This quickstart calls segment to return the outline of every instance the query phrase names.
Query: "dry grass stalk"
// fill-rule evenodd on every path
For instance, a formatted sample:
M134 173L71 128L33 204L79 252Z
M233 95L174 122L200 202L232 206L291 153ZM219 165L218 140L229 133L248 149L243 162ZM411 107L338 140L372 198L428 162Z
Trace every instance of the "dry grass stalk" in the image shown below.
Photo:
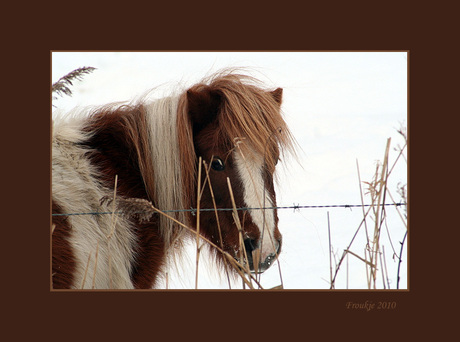
M353 252L349 250L345 250L346 253L349 254L350 254L362 261L367 265L371 267L371 268L375 268L375 265L373 264L365 258L363 258Z
M367 254L369 251L369 245L367 245L364 249L364 257L366 261L366 266L365 268L366 272L366 276L367 286L369 290L371 287L370 279L369 268L367 266Z
M112 218L111 230L108 236L107 235L108 240L113 234L115 229L116 221L115 215L116 209L116 197L117 189L118 175L115 175L114 187L113 194L112 209L111 220Z
M330 229L330 225L329 210L327 213L328 227L328 231L329 247L329 251L330 269L330 288L333 289L334 287L332 272L332 251L331 238Z
M385 267L382 267L382 272L383 270L385 272L381 274L386 274L385 278L387 283L388 288L390 288L390 285L388 273L386 262L386 259L384 246L382 246L382 252L383 262L383 264L381 260L381 264Z
M115 216L116 207L117 191L118 175L115 175L114 186L113 194L112 211L111 217L112 219L112 225L110 233L107 236L107 245L108 255L109 275L109 279L110 289L114 288L113 287L112 265L111 248L111 238L115 230L115 227L117 219Z
M369 237L367 225L367 221L365 219L367 215L365 212L364 205L364 199L361 184L362 184L361 179L359 165L358 160L356 160L358 177L359 184L358 182L360 193L361 202L362 206L362 209L364 220L365 233L367 241L367 245L369 246Z
M83 277L81 285L81 289L83 289L85 284L87 273L88 270L91 257L91 253L93 252L90 252L88 258L87 264L85 268L84 277Z
M242 265L238 262L230 255L228 253L224 255L226 256L226 257L235 270L241 278L244 284L248 285L250 289L254 289L254 288L252 284L241 270L244 269ZM260 289L262 289L262 285L258 284L256 280L252 279L253 280L257 283Z
M253 250L252 253L253 262L254 270L257 275L258 271L258 268L260 260L260 248ZM260 278L259 279L260 281Z
M240 260L248 260L248 259L244 245L243 231L239 217L237 211L236 203L234 197L232 188L230 178L227 177L227 182L231 199L233 209L233 213L232 213L234 220L235 223L239 232L239 251L240 255L239 256ZM248 263L243 263L243 264L245 271L249 276L250 272ZM253 288L252 284L251 284L250 288ZM250 279L251 282L251 276L249 279Z
M98 259L99 242L99 240L97 243L95 257L94 271L93 274L92 289L95 289L95 283L97 267Z
M379 255L380 263L381 267L380 267L382 279L383 288L386 289L385 278L383 263L382 257L383 253L383 252L380 252ZM383 247L385 246L382 246L382 251L383 251Z
M349 255L347 252L346 261L346 289L350 288L349 287Z
M196 270L195 285L195 289L198 289L198 273L199 267L200 247L200 234L199 236L200 230L200 212L201 190L201 171L202 167L201 166L202 159L200 156L199 158L198 174L197 195L197 203L196 224Z
M377 267L377 262L380 249L380 239L381 225L383 221L385 213L383 206L385 202L386 187L389 173L388 172L388 160L391 138L388 138L382 168L379 179L376 183L371 185L370 192L374 194L373 205L372 206L375 218L374 235L372 243L373 244L372 249L373 253L370 254L370 263L376 266L371 267L370 271L373 283L373 288L376 289ZM378 175L378 167L375 174Z
M211 165L207 166L206 162L203 159L203 164L205 169L207 182L209 186L210 191L214 209L214 211L216 218L217 225L219 236L220 246L222 250L223 248L223 242L221 229L220 225L220 221L218 215L217 207L212 186L210 179L209 172ZM230 290L231 289L231 285L230 278L228 273L227 264L226 258L223 258L224 266L227 277L227 278ZM211 160L214 159L212 155Z

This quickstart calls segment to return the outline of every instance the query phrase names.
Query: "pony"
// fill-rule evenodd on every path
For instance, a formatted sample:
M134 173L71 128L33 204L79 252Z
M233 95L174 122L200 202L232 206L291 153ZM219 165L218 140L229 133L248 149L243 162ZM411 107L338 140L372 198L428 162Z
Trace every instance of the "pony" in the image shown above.
M52 270L52 289L149 289L155 287L163 272L169 255L175 255L183 249L185 239L199 235L209 243L217 264L234 274L243 268L260 274L270 267L281 252L282 236L279 230L274 185L274 171L281 154L293 148L293 139L281 112L282 88L266 90L256 78L232 72L214 74L187 89L167 97L153 100L145 97L135 102L112 104L89 110L86 115L62 116L53 120L52 135L52 226L51 236ZM156 208L143 218L141 212L133 209L130 214L119 213L129 205L135 208Z

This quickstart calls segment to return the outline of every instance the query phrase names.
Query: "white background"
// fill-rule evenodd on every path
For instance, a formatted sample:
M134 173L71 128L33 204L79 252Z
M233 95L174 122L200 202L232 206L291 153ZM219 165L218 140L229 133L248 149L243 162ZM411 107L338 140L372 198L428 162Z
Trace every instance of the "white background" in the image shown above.
M205 76L226 67L249 67L249 73L263 81L270 88L280 87L284 89L282 107L286 120L300 147L297 160L289 159L278 169L277 200L279 206L361 204L357 168L358 161L362 181L371 181L378 161L383 160L387 139L391 138L389 165L393 165L398 153L394 148L405 143L396 130L407 125L407 74L408 56L406 52L139 52L98 52L52 52L52 83L74 69L84 66L97 67L94 72L72 86L73 97L63 97L53 102L57 110L68 110L76 106L104 104L109 102L129 100L155 87L160 98L178 87L183 89L198 82ZM279 228L283 236L283 251L278 262L262 275L261 282L265 289L282 284L285 289L328 289L330 276L329 245L327 211L330 217L331 242L333 254L333 267L349 244L363 217L361 208L329 208L323 209L279 210ZM381 233L381 244L384 250L390 288L396 288L398 259L392 255L399 252L406 229L395 208L387 207L387 223ZM348 261L342 264L336 282L336 288L365 289L367 285L365 263L349 254ZM195 288L195 247L190 243L189 253L179 270L171 270L169 277L169 288ZM228 284L211 262L201 257L198 289L229 288ZM407 184L407 162L401 158L389 178L388 188L397 203L401 199L396 191L398 183ZM350 250L363 257L366 244L364 228L360 229ZM399 288L408 288L407 240L403 252ZM379 267L377 288L383 288L383 278ZM232 284L232 288L242 287L238 281ZM368 228L374 223L368 218ZM364 203L371 203L367 195Z

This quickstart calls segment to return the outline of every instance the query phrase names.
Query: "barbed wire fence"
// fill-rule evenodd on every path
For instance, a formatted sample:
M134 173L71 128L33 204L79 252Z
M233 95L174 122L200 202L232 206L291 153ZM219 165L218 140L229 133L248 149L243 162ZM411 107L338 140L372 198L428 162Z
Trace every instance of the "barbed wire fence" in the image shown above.
M407 202L404 201L389 203L357 204L337 204L315 205L305 205L295 204L288 206L252 207L228 208L197 208L166 210L161 210L154 208L151 202L141 199L129 198L131 199L118 199L116 205L116 209L109 211L79 212L71 213L52 213L51 217L67 216L90 215L114 215L112 214L123 215L141 221L147 222L152 218L154 214L170 214L182 212L188 212L195 216L198 211L203 212L223 212L261 210L293 210L294 213L309 209L321 209L340 208L352 210L354 208L380 208L395 207L396 209L400 207L407 207ZM360 225L354 234L349 245L345 249L343 254L339 261L335 260L335 273L333 277L331 272L331 289L335 289L335 281L341 265L345 258L348 254L352 255L363 261L367 262L371 267L377 267L349 250L355 238L366 219L367 212ZM400 269L402 261L402 255L405 242L407 235L406 231L398 253L396 253L393 246L394 255L398 262L397 270L396 289L399 289L400 275ZM107 198L101 198L101 204L108 201L108 204L112 201ZM329 240L330 238L330 231L328 226ZM384 286L384 288L391 288L388 283L388 287ZM331 250L329 250L330 256L332 258ZM332 273L332 259L331 262L331 271ZM367 248L370 248L369 241ZM328 213L327 211L329 221L329 210ZM347 289L348 287L348 279L347 281Z
M263 207L244 207L236 208L237 211L266 210L280 210L291 209L295 211L302 209L315 209L338 208L352 209L353 208L362 208L374 206L385 206L383 207L391 206L398 207L407 205L406 203L400 202L398 203L368 204L346 204L324 205L299 205L285 206ZM115 211L99 212L95 211L95 212L62 213L52 213L52 216L62 216L85 215L96 215L119 214L124 214L124 211ZM188 209L160 210L164 213L191 212L193 216L198 210L195 208ZM235 210L232 208L199 208L200 212L231 211ZM148 211L137 211L136 212L132 212L129 214L140 214Z

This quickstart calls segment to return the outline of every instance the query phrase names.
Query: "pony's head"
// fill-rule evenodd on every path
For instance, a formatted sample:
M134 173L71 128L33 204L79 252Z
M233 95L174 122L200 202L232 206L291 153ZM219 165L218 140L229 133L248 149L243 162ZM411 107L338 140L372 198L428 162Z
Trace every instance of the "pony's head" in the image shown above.
M208 82L195 85L180 97L178 113L179 145L182 157L182 176L186 194L192 194L188 201L193 207L197 206L197 183L202 185L199 205L200 209L249 208L245 210L237 210L237 219L232 211L200 211L200 233L242 263L248 263L251 272L263 272L270 266L280 253L282 241L282 236L278 229L278 221L274 183L275 167L283 150L292 148L293 140L280 112L282 89L270 91L264 90L254 84L254 79L234 74L214 78ZM198 161L201 156L203 163L201 169L201 179L198 183ZM190 217L191 226L196 224L196 218Z

